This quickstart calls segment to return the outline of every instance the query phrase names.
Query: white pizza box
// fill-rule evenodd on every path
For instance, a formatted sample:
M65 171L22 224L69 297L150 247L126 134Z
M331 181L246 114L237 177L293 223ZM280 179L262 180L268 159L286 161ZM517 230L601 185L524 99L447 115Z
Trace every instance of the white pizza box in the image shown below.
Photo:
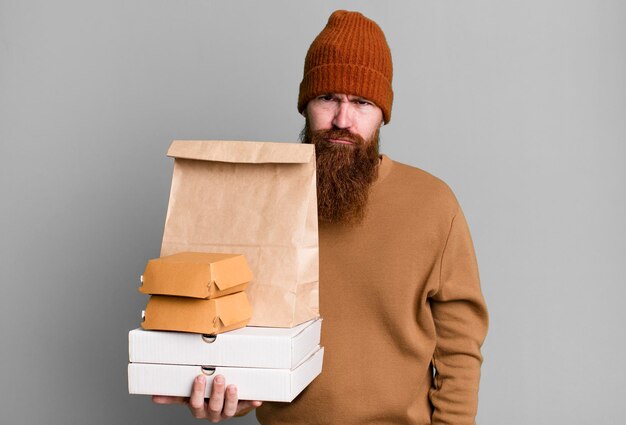
M224 376L226 384L236 384L238 391L239 400L252 400L286 402L291 402L315 377L321 373L324 347L317 347L313 353L294 369L279 369L235 367L179 365L143 363L129 363L128 368L128 377L129 393L134 394L178 396L188 397L191 392L193 381L200 374L205 374L207 383L205 397L209 397L214 377L219 374Z
M215 335L205 335L192 333L144 330L140 328L129 331L129 362L134 363L147 363L244 367L288 369L292 369L297 365L316 347L320 344L321 317L290 328L246 327Z

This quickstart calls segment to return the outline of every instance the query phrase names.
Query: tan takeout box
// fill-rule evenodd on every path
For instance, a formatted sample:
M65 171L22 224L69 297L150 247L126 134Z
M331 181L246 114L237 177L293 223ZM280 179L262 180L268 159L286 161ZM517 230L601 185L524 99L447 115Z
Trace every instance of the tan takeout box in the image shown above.
M149 260L142 278L142 285L138 288L141 293L154 295L171 295L207 299L215 298L245 290L253 276L243 255L218 253L184 252L163 257Z
M216 334L246 326L250 319L252 311L245 292L239 292L213 299L199 299L183 297L156 295L151 296L146 307L144 320L141 328L148 330L163 330L187 332L206 334Z

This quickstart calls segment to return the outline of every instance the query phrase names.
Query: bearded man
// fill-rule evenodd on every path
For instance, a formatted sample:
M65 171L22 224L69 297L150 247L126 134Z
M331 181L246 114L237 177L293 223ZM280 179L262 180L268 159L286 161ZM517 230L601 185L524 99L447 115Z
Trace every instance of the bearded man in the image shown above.
M306 119L301 141L314 144L317 156L320 258L320 312L324 320L321 343L325 348L323 372L291 403L265 403L237 400L236 388L215 377L210 399L204 400L204 378L197 378L190 399L154 396L157 403L187 402L194 416L216 421L257 408L257 417L262 424L474 424L482 358L480 349L487 331L487 313L480 286L474 251L467 224L455 196L444 182L422 170L399 163L378 152L379 128L390 121L393 97L391 53L379 25L356 12L336 11L307 51L297 107Z

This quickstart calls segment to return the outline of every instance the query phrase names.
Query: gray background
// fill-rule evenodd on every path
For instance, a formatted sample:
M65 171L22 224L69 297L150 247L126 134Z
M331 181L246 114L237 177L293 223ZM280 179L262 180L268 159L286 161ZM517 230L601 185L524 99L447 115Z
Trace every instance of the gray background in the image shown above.
M618 1L450 1L342 2L165 0L49 1L0 0L0 216L1 338L0 421L4 424L195 423L182 406L154 406L147 397L126 394L127 331L137 326L147 298L137 292L138 278L148 258L158 256L173 162L164 155L172 138L295 141L303 123L295 108L305 51L334 8L359 9L382 25L393 53L395 100L392 121L382 132L383 151L393 158L425 169L449 182L460 199L472 228L491 317L480 396L479 424L623 424L626 374L623 366L626 239L625 147L626 135L626 3ZM233 422L256 423L252 417Z

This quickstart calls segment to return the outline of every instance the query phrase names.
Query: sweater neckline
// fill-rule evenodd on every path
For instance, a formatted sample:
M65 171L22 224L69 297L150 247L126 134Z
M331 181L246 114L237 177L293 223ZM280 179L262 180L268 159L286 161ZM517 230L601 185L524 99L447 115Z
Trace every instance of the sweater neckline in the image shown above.
M392 168L393 162L386 154L382 154L378 169L378 175L375 181L373 182L372 187L373 188L383 182L390 172Z

